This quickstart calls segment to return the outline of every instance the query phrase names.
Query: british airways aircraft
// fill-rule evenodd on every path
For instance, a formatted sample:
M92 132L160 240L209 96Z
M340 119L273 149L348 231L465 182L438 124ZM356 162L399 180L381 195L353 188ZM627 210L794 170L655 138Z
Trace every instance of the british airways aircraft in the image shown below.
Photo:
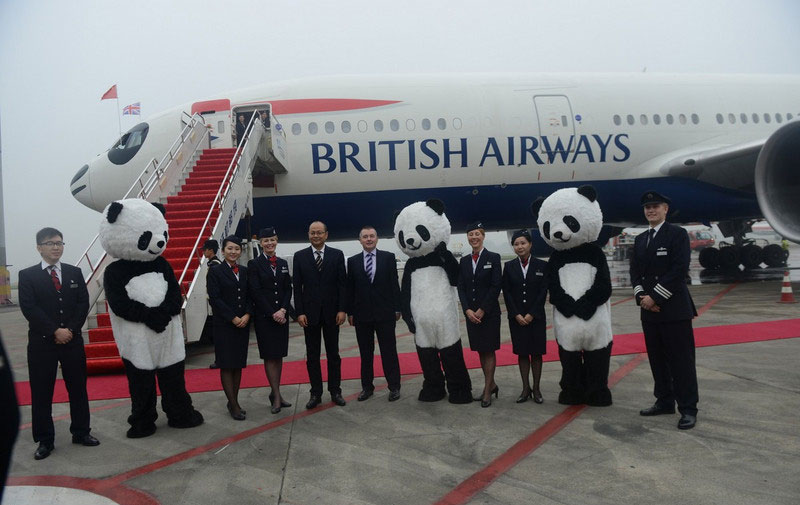
M787 75L667 75L643 74L495 74L320 77L281 82L239 91L167 110L130 129L113 147L84 166L71 181L71 193L86 206L98 210L123 195L150 159L161 157L180 132L184 115L200 113L211 129L212 147L232 147L237 116L268 109L274 128L284 129L287 165L284 173L253 177L253 229L266 224L279 225L283 241L304 241L308 222L322 218L329 227L331 239L353 238L362 224L370 223L384 234L392 233L394 213L411 202L436 197L444 201L454 230L480 218L488 230L506 230L532 226L529 203L564 186L591 184L597 189L608 237L624 227L644 222L638 197L651 188L672 197L669 220L681 223L719 221L721 230L735 240L723 263L763 252L743 239L751 221L764 216L782 236L800 243L800 77ZM705 258L709 267L720 260Z

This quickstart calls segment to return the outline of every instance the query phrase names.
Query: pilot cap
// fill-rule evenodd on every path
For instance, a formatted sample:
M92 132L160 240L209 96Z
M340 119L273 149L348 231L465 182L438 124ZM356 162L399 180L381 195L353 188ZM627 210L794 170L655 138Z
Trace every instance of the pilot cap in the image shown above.
M241 238L234 235L231 235L223 239L222 244L223 249L225 248L228 242L231 242L237 245L241 248L242 243L242 239Z
M667 197L655 191L647 191L642 195L641 200L641 205L643 206L648 204L665 203L670 206L671 200Z
M532 242L532 239L530 233L527 229L516 230L512 235L511 239L511 243L512 247L517 238L524 237L526 238L528 242Z
M485 228L484 227L481 221L477 221L468 225L466 229L466 233L468 233L471 231L478 229L482 230Z
M259 239L273 237L278 235L274 226L271 226L260 229L258 237Z

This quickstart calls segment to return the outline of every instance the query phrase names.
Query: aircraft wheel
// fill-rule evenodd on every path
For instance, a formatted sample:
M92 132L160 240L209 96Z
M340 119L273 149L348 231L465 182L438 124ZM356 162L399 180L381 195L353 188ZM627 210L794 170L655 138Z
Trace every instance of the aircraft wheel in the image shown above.
M705 269L712 270L719 268L719 259L720 253L719 249L711 247L706 247L700 251L699 256L699 262L701 266Z
M764 247L763 252L764 262L770 267L779 267L784 265L784 261L785 257L783 249L779 245L775 244L771 244Z
M740 258L741 262L746 269L752 269L756 268L761 264L763 257L763 251L760 246L753 244L749 244L741 248Z
M737 269L740 262L740 249L736 246L727 246L729 247L724 247L719 250L719 264L721 269Z

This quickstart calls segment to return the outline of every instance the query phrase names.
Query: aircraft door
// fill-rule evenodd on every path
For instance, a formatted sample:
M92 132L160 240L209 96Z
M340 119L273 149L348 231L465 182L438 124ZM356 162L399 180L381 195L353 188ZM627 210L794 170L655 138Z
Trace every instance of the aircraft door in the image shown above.
M541 137L547 136L552 146L560 139L564 149L570 152L574 151L576 142L570 140L574 139L575 129L572 110L568 98L563 95L538 95L533 97ZM540 143L540 151L545 153L546 149L544 143Z
M220 99L199 102L195 102L192 106L191 113L193 114L198 113L202 115L210 132L211 144L211 148L226 148L233 147L233 141L231 129L232 122L231 117L230 99Z

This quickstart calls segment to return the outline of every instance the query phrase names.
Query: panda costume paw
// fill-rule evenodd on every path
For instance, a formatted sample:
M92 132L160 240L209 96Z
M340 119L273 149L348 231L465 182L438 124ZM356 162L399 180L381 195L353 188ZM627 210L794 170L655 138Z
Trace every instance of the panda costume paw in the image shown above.
M613 400L607 384L612 340L610 313L611 280L607 261L601 248L595 243L602 228L602 214L593 186L582 186L578 188L564 188L534 202L532 208L542 237L554 250L548 263L548 271L550 302L553 306L553 325L562 366L561 389L559 403L568 405L585 404L596 406L610 406Z

